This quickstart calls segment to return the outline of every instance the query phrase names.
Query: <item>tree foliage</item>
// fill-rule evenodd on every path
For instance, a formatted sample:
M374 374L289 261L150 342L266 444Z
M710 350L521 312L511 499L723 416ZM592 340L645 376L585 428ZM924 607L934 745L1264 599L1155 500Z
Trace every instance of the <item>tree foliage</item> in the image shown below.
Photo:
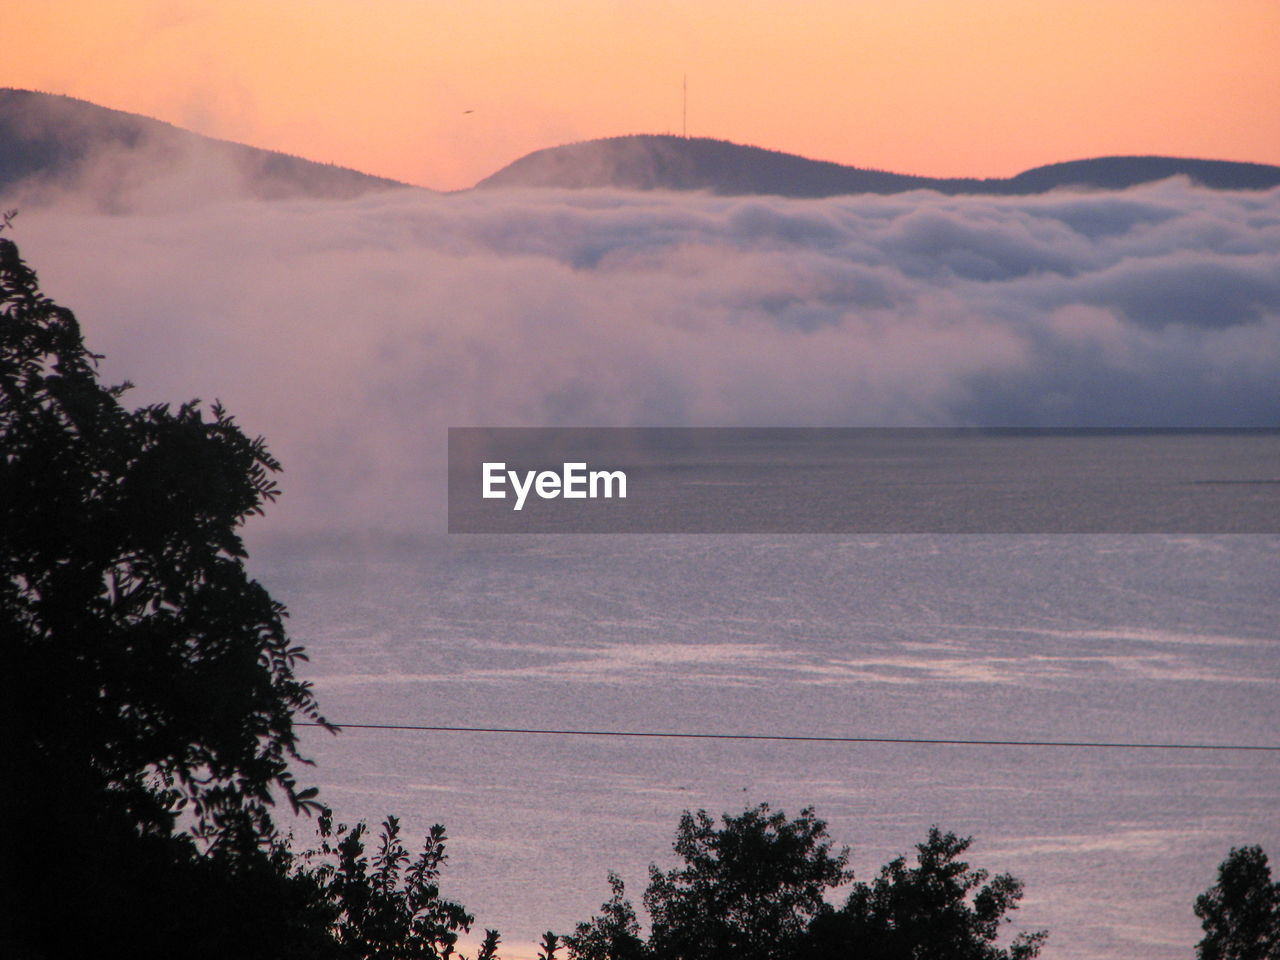
M703 810L682 815L674 846L684 865L665 873L652 866L644 902L652 920L650 938L645 942L620 878L610 873L611 896L598 915L564 938L571 960L686 960L756 958L781 960L1028 960L1038 955L1047 933L1019 933L1006 948L997 943L1022 894L1022 884L1008 873L993 877L960 859L972 841L933 828L917 849L916 866L910 868L901 856L883 867L875 881L854 883L844 906L836 910L825 898L836 887L853 879L846 848L833 853L824 822L807 808L794 821L762 804L736 816L724 815L720 826Z
M445 859L445 828L438 824L431 828L417 857L411 857L400 838L400 822L395 816L388 816L381 825L376 852L370 858L366 853L366 823L334 826L327 811L319 816L319 848L303 854L301 872L315 881L334 911L330 927L344 957L355 957L366 960L445 960L453 954L459 934L469 931L474 919L460 904L441 898L438 881Z
M212 878L238 876L241 890L270 875L289 889L295 886L274 861L272 805L281 798L297 809L317 808L314 790L299 787L289 767L298 757L294 716L323 723L309 686L293 673L304 651L290 643L283 625L284 609L246 574L239 525L276 496L275 463L261 439L249 439L217 403L206 413L197 402L129 410L120 403L126 388L102 385L73 313L46 297L12 241L0 236L0 671L4 743L0 819L7 864L15 918L4 937L48 944L37 955L62 955L69 939L93 935L97 944L123 942L145 927L182 914L174 897L201 889L214 906L239 902L237 893ZM78 918L71 925L42 907L57 902Z
M279 960L448 960L473 917L439 894L446 837L442 826L432 828L416 858L404 848L397 818L385 819L373 854L365 854L366 825L340 826L290 772L297 755L296 716L327 726L307 685L293 671L305 654L286 637L284 608L246 574L239 526L276 497L276 463L261 438L249 439L219 404L125 408L120 401L128 385L104 387L72 313L46 297L12 241L0 236L0 682L0 842L4 848L0 918L0 956L19 960L108 955ZM318 847L297 854L277 830L271 813L280 799L299 812L320 813ZM498 933L490 930L475 960L496 960Z
M1196 948L1199 960L1280 960L1280 883L1272 882L1268 858L1260 846L1233 848L1219 867L1217 882L1196 900L1195 913L1201 920L1205 935Z
M546 931L543 935L539 947L539 951L537 955L537 960L556 960L557 951L561 943L561 938L556 935L553 931Z
M658 956L679 960L767 960L786 955L809 921L820 909L825 891L849 879L847 850L832 853L824 822L808 807L793 821L763 803L736 816L724 815L719 828L705 810L683 813L673 847L685 865L665 873L652 866L644 903L652 919L651 947Z
M610 872L608 876L612 897L601 906L601 912L589 921L577 924L574 932L562 938L570 960L645 960L649 952L647 946L641 938L639 925L634 907L626 897L624 883L617 874Z
M1022 896L1022 883L1007 873L990 878L986 870L974 869L960 858L972 841L932 827L925 842L917 845L916 866L910 868L901 856L883 867L875 881L855 884L842 910L826 910L813 925L810 944L813 957L856 957L870 960L1022 960L1037 956L1047 933L1019 933L1007 949L996 944L1004 924Z
M11 241L0 237L0 594L8 677L23 678L12 691L31 769L75 776L74 807L89 791L117 793L143 829L166 829L180 808L194 818L195 833L214 843L245 831L260 839L272 835L270 807L276 794L304 807L314 792L298 788L288 766L298 758L293 716L321 719L309 686L293 674L303 649L290 644L283 625L284 610L245 572L239 526L278 494L271 474L280 469L260 438L250 440L217 403L206 414L197 402L128 410L119 402L125 387L102 386L73 314L45 297Z

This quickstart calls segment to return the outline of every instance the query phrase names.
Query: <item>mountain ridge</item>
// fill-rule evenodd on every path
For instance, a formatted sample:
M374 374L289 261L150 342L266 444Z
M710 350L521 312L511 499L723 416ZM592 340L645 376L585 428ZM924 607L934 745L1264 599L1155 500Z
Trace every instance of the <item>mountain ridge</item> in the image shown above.
M38 199L69 189L81 189L108 210L126 204L126 199L149 187L149 181L187 173L193 174L180 184L194 200L219 190L232 189L256 199L324 198L347 199L375 190L406 188L410 185L343 167L196 133L170 123L67 96L13 88L0 88L0 191L20 189L25 196Z
M669 135L631 135L597 139L531 152L479 182L476 189L530 187L704 190L723 195L763 194L813 198L859 193L889 194L924 188L950 194L1026 195L1067 187L1119 189L1181 175L1213 189L1266 189L1280 184L1280 166L1233 161L1155 156L1117 156L1068 161L1036 167L1008 178L939 178L868 169L709 138L687 138Z
M720 195L771 195L814 198L863 193L888 194L927 189L947 194L1028 195L1064 188L1115 190L1181 175L1214 189L1265 189L1280 185L1280 166L1245 162L1154 156L1100 157L1043 165L1007 178L939 178L869 169L710 138L635 134L588 140L533 151L479 181L471 190L534 188L702 191ZM159 120L62 95L0 87L0 195L38 202L70 187L106 210L128 207L130 199L152 192L168 177L181 203L204 198L222 190L259 199L317 198L348 199L376 190L425 188L331 164L198 134Z

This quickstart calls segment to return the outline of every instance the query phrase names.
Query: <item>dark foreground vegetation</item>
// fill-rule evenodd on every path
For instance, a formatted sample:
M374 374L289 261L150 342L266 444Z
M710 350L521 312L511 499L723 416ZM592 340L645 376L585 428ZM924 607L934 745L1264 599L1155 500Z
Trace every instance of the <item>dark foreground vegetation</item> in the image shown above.
M474 918L439 891L447 836L435 826L414 852L391 816L371 835L366 825L335 824L313 788L299 784L296 721L327 725L309 688L293 671L303 654L286 636L283 608L246 574L239 526L275 498L277 463L216 404L124 408L121 388L101 385L73 314L44 297L13 242L0 236L0 795L0 957L22 960L127 956L134 958L451 958ZM1045 933L1019 933L1000 946L1023 885L1008 873L991 876L962 859L971 841L934 828L912 860L894 859L871 880L855 881L846 848L835 849L811 808L792 820L763 804L717 821L702 810L682 815L673 847L681 865L666 872L653 867L642 901L650 919L646 936L617 876L599 914L562 936L544 935L543 960L564 954L570 960L1020 960L1038 955ZM1207 933L1198 950L1202 960L1280 959L1280 893L1260 848L1233 849L1213 886L1194 905ZM280 805L315 816L316 838L300 850L272 819ZM500 938L490 929L473 960L495 960Z

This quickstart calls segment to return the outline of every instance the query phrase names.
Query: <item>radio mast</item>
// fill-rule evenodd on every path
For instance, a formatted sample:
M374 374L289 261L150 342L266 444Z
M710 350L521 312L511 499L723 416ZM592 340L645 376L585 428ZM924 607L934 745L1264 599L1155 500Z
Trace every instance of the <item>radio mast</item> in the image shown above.
M684 139L688 139L687 132L687 73L683 75L682 88L682 135Z

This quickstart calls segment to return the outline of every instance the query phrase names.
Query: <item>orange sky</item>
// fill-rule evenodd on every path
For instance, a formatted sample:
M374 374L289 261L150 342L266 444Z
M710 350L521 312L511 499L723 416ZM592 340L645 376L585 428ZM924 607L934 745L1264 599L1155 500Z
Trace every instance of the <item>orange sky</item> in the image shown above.
M688 74L688 131L863 166L930 175L1008 175L1041 163L1105 154L1154 153L1280 163L1280 3L1275 0L506 0L0 0L6 43L0 62L0 84L58 92L167 120L206 133L440 188L465 187L530 150L578 139L638 132L681 132L681 76Z

